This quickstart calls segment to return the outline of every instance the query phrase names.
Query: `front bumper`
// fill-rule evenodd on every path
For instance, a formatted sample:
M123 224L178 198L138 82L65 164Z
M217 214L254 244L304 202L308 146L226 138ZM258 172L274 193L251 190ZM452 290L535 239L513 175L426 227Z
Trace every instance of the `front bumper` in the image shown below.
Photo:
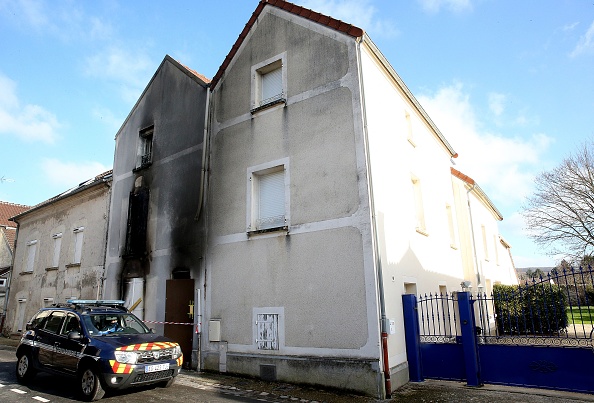
M121 364L113 360L109 360L108 368L104 368L102 375L105 386L112 389L122 389L135 386L147 385L166 381L178 375L181 370L183 361L183 355L179 358L165 361L128 365L130 364Z

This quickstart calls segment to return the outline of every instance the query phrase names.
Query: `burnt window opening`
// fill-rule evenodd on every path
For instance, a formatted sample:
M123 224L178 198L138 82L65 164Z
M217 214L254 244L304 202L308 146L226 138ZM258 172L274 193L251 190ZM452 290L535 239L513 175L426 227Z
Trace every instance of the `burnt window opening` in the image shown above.
M153 142L154 126L150 126L146 128L139 131L139 145L137 167L138 169L143 168L150 166L152 162L153 148Z
M129 201L127 227L125 250L123 256L125 258L138 258L146 255L147 247L147 233L148 211L150 193L148 188L141 188L130 193Z

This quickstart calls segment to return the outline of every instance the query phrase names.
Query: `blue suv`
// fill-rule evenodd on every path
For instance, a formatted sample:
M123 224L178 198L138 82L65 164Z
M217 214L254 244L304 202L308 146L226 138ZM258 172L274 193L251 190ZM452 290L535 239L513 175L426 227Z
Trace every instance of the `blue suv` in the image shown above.
M51 307L41 309L27 325L16 351L17 358L16 373L19 382L26 383L39 371L72 376L77 379L77 390L84 401L93 401L101 399L107 390L113 390L148 384L159 384L164 387L171 386L182 367L183 357L179 344L167 338L156 334L139 319L124 307L124 301L108 300L69 300L67 304L56 304Z

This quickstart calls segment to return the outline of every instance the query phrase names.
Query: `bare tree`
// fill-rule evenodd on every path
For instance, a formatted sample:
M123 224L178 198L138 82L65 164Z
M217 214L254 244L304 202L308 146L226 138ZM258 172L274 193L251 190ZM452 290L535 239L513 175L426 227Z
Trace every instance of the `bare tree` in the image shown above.
M522 213L531 238L540 246L548 250L550 254L564 253L569 256L575 261L580 261L583 257L594 254L594 141L582 145L575 153L564 159L560 165L553 170L541 173L535 180L535 190L533 195L528 198Z

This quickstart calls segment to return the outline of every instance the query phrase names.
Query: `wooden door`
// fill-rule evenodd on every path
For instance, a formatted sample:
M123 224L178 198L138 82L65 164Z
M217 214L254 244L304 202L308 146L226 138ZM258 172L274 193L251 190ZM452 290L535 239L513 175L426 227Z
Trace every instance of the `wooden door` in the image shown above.
M194 323L194 279L171 279L166 281L165 321L173 323L164 325L164 335L179 343L184 355L184 367L189 367L191 359Z

